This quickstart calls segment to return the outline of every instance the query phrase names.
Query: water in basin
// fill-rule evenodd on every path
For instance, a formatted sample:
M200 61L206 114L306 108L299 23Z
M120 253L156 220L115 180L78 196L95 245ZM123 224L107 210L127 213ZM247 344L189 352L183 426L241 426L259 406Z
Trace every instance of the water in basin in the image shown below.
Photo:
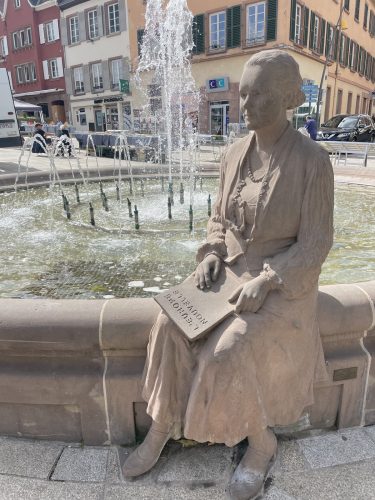
M124 180L122 188L122 203L117 202L115 184L110 182L103 185L109 200L109 213L102 209L98 184L91 184L89 196L81 187L81 205L75 203L74 187L64 187L71 204L72 219L67 221L57 189L52 198L48 188L0 194L0 256L1 262L0 285L0 297L27 298L62 298L145 297L180 282L194 270L196 250L205 237L207 218L207 197L212 193L214 202L218 179L204 179L201 190L198 182L194 198L194 233L189 232L189 204L180 205L176 191L172 221L168 220L166 193L162 194L159 180L145 179L143 198L140 181L136 181L136 197L140 218L140 231L134 230L134 220L129 218L126 198L129 194L129 183ZM374 279L375 273L375 210L373 204L375 189L356 186L337 185L335 191L335 243L323 268L321 284L358 282ZM89 225L88 196L92 199L95 210L96 230Z

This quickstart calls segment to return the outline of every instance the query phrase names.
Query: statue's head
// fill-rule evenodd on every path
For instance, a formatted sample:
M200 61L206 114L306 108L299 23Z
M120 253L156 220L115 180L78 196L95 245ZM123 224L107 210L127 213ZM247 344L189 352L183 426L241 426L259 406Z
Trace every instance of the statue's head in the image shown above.
M247 127L252 130L256 130L271 125L281 114L286 115L286 110L298 107L306 100L301 88L302 80L297 62L285 51L276 49L263 51L252 56L245 65L240 84L240 95L241 107Z

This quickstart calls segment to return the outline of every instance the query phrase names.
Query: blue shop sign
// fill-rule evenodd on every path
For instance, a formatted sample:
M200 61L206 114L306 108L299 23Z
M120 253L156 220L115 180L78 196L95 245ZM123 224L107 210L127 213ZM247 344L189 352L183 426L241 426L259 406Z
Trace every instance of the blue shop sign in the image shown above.
M220 77L216 78L210 79L206 81L206 91L208 92L212 92L225 91L229 90L229 78L227 77Z

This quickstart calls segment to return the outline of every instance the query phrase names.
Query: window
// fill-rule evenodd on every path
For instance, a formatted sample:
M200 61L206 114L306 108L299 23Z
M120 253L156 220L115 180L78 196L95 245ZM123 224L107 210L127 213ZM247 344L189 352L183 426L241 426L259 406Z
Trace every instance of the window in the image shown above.
M84 91L84 78L83 67L81 66L79 67L75 67L73 70L74 91L74 93L83 93Z
M49 61L50 76L53 80L53 78L57 78L59 76L58 74L58 70L57 63L56 59L53 59Z
M225 49L226 27L226 11L216 13L211 14L209 18L210 32L210 50Z
M54 27L53 22L49 22L45 24L45 29L47 42L51 42L55 40Z
M302 7L298 4L296 4L295 23L294 41L299 44L302 42Z
M20 46L23 47L26 45L26 32L23 30L22 29L19 33Z
M344 0L344 7L348 12L350 8L350 0Z
M8 37L4 36L0 38L0 52L2 57L6 57L8 54L8 49L7 38Z
M253 45L259 43L263 43L265 40L265 2L261 2L247 6L247 45Z
M32 43L32 31L31 27L28 27L26 30L26 39L27 45L31 45Z
M111 85L112 89L118 89L119 87L119 81L121 77L122 61L121 59L116 59L111 61Z
M74 16L70 18L69 19L69 26L70 42L71 44L78 43L79 41L79 21L78 16Z
M351 114L352 104L352 99L353 95L352 92L349 92L348 94L347 107L346 112L347 114Z
M32 45L32 34L31 27L28 27L12 34L13 46L14 50L15 50Z
M16 75L17 83L24 83L24 76L23 67L21 66L17 66L16 69Z
M21 0L15 0L15 8L17 9L21 7Z
M340 88L338 91L336 105L336 114L340 114L341 112L342 100L343 92Z
M18 46L14 48L20 48L25 47L31 45L32 43L32 38L31 29L30 27L13 34L15 42Z
M20 46L19 36L18 32L16 32L12 34L13 43L13 47L15 50L19 48Z
M313 33L312 50L317 51L319 50L319 30L320 18L317 16L315 16L314 20Z
M76 120L79 125L87 125L86 115L85 108L78 108L76 111Z
M92 39L97 38L99 35L98 13L98 11L97 10L92 10L88 12L88 30L89 38Z
M100 63L95 63L91 65L92 86L94 91L103 90L103 83L102 68L102 64Z
M331 25L327 25L327 35L325 52L326 56L329 60L333 60L334 48L334 27Z
M364 29L366 29L367 31L368 25L368 14L369 8L368 10L368 5L366 2L364 10L364 18L363 25Z
M355 11L355 12L354 16L357 21L359 20L360 4L360 0L356 0Z
M37 77L36 79L36 69L34 64L33 63L30 65L31 73L31 77L32 81L36 81Z
M36 72L34 63L28 63L18 66L16 66L16 79L18 84L26 83L32 81L36 81Z
M120 30L119 15L119 5L120 4L116 3L108 6L108 31L110 34L119 32Z
M360 95L357 95L356 99L355 114L358 114L359 113L360 101Z
M59 78L64 76L64 73L62 59L63 58L59 57L54 59L44 60L42 61L44 77L45 80Z
M341 36L340 51L339 60L340 64L345 65L345 55L347 39L346 38L342 33Z

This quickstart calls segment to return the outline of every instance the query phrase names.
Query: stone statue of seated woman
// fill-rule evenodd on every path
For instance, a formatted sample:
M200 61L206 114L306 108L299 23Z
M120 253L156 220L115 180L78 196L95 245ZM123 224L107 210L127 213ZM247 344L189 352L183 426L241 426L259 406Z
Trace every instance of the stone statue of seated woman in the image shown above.
M286 119L286 110L296 108L305 101L301 88L302 81L297 63L285 50L266 50L253 55L246 64L240 83L241 108L250 135L236 141L227 149L222 162L219 191L211 219L208 224L207 240L197 253L198 266L195 272L196 286L208 289L217 278L223 266L229 266L242 282L229 299L235 304L235 312L199 340L190 342L162 311L151 331L143 380L143 397L148 402L147 411L152 418L152 425L144 441L126 460L123 471L125 476L134 477L145 473L155 465L168 439L184 437L200 442L223 443L232 447L247 437L249 445L228 486L229 496L234 499L252 499L261 494L264 482L276 453L278 443L272 428L297 422L305 407L313 403L313 382L317 374L325 369L317 323L317 295L320 270L332 244L333 232L333 174L328 154L313 141L294 130Z

